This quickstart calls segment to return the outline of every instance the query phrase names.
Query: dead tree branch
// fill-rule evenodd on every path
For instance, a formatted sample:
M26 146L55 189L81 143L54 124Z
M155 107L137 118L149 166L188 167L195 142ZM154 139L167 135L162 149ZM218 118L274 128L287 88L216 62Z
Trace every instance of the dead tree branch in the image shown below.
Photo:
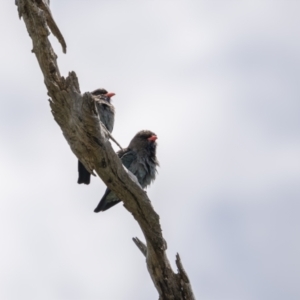
M146 240L146 246L136 238L135 242L146 257L148 270L161 299L187 299L191 300L195 299L187 276L182 266L179 256L177 254L176 262L178 269L178 274L173 272L165 252L166 244L163 237L158 215L154 210L146 193L131 178L123 167L121 161L115 153L110 143L106 132L100 122L95 103L93 99L89 93L81 94L78 80L75 72L70 72L68 77L64 78L60 74L56 59L58 59L48 39L49 32L48 27L59 40L65 53L66 44L53 18L47 0L18 0L18 12L23 19L33 43L33 49L44 77L44 81L48 91L52 113L70 147L73 152L89 171L95 171L104 182L124 203L125 208L130 212L140 225Z

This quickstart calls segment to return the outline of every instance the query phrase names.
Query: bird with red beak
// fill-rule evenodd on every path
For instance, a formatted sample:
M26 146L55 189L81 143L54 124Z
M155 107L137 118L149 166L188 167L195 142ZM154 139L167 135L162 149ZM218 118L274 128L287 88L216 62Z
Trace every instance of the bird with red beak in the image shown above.
M150 185L155 179L159 163L156 156L157 141L157 135L151 131L147 130L143 130L138 132L130 142L128 147L117 152L117 154L121 160L124 166L134 175L135 175L140 185L143 189ZM105 193L99 203L94 212L104 211L115 205L121 201L108 187Z
M100 121L103 123L107 130L111 133L113 130L114 125L115 109L111 102L111 97L115 96L115 93L108 92L104 89L97 89L92 92L91 93L96 103L97 110L100 117ZM78 162L78 171L79 175L78 180L78 184L89 184L91 175L89 171L87 171L83 164L79 161Z

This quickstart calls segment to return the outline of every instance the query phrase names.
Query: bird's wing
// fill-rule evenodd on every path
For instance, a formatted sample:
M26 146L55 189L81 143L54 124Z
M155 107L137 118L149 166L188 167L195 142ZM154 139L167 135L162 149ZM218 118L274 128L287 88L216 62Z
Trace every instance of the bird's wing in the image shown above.
M126 149L125 152L123 149L123 151L121 150L117 153L121 160L123 165L128 169L130 170L130 165L131 167L132 162L136 160L137 155L134 151Z

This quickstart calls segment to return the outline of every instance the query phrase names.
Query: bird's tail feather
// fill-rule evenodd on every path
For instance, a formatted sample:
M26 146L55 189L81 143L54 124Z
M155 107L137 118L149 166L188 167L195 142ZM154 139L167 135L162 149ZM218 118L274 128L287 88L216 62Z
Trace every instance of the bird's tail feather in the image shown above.
M90 183L90 179L91 175L89 171L87 171L83 164L78 160L78 174L79 172L78 180L78 184L82 184L83 183L88 185Z
M99 211L104 211L121 202L111 190L107 189L105 193L97 206L94 211L96 213L101 212Z

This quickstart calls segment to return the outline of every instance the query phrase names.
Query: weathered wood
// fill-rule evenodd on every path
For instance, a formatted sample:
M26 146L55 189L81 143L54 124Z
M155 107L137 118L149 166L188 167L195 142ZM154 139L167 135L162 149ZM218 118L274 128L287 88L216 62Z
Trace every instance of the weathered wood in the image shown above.
M110 143L107 132L99 120L99 116L93 99L89 93L81 94L78 80L75 72L70 72L67 78L61 76L56 62L57 57L48 39L49 32L48 25L62 44L63 50L65 43L59 30L55 23L47 3L42 0L18 0L18 7L19 15L22 16L33 43L33 49L44 77L44 81L48 91L52 113L70 147L73 152L89 171L95 171L104 182L124 203L125 208L129 211L138 222L145 237L147 247L136 238L135 242L146 257L148 270L161 299L171 300L194 299L191 286L178 255L176 262L178 269L178 274L173 272L165 252L167 246L163 237L158 215L154 210L147 195L123 167L121 161L115 153Z

